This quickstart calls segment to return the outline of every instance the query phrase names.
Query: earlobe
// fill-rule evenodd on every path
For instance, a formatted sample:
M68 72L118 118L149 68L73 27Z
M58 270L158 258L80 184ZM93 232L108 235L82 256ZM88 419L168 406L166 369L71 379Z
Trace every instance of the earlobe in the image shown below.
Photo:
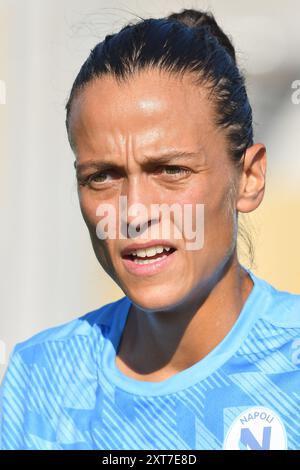
M266 149L264 144L257 143L247 149L244 158L244 163L240 178L239 190L236 207L239 212L250 212L256 209L260 204L263 198L265 189L266 167Z

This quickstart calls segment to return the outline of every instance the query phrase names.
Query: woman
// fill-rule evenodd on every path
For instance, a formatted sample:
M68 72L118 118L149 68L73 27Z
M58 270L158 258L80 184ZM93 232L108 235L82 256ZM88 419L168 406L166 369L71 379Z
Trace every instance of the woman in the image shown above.
M68 323L42 332L15 347L2 387L2 449L300 449L300 425L296 415L300 412L299 388L300 373L296 357L300 334L300 296L277 290L240 264L237 255L238 213L255 211L264 197L266 167L266 150L263 144L253 142L252 116L243 78L236 64L234 48L211 14L193 10L184 10L167 18L141 20L106 38L92 50L74 82L66 108L68 137L74 153L80 205L98 261L124 292L124 297Z

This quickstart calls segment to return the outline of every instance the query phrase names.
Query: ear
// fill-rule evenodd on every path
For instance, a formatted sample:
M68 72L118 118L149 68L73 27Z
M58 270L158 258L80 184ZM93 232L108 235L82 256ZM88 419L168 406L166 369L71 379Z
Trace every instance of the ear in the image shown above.
M236 209L241 212L250 212L256 209L260 204L263 198L265 189L266 163L266 149L263 144L257 143L248 148L245 153L244 159L244 164L241 171L239 182L239 189L237 197Z

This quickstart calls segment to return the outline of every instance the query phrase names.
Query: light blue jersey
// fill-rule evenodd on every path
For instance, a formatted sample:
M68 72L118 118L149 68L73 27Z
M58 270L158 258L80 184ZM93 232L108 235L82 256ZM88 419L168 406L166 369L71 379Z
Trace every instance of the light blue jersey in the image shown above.
M126 376L115 365L116 352L131 304L130 300L125 297L63 325L42 332L15 347L2 385L1 434L1 448L6 449L143 449L151 450L198 449L300 449L300 296L277 290L248 270L255 284L233 328L220 344L203 359L189 368L161 382L140 381Z

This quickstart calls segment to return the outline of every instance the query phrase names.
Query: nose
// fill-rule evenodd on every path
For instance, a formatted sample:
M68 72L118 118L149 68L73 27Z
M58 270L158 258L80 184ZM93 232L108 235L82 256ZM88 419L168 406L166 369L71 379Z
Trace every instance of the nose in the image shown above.
M121 225L121 234L127 238L147 237L147 231L153 228L154 225L159 225L159 214L154 204L159 202L155 200L154 192L148 185L146 181L139 175L133 175L127 179L127 180L123 187L120 204L121 213L119 217Z

